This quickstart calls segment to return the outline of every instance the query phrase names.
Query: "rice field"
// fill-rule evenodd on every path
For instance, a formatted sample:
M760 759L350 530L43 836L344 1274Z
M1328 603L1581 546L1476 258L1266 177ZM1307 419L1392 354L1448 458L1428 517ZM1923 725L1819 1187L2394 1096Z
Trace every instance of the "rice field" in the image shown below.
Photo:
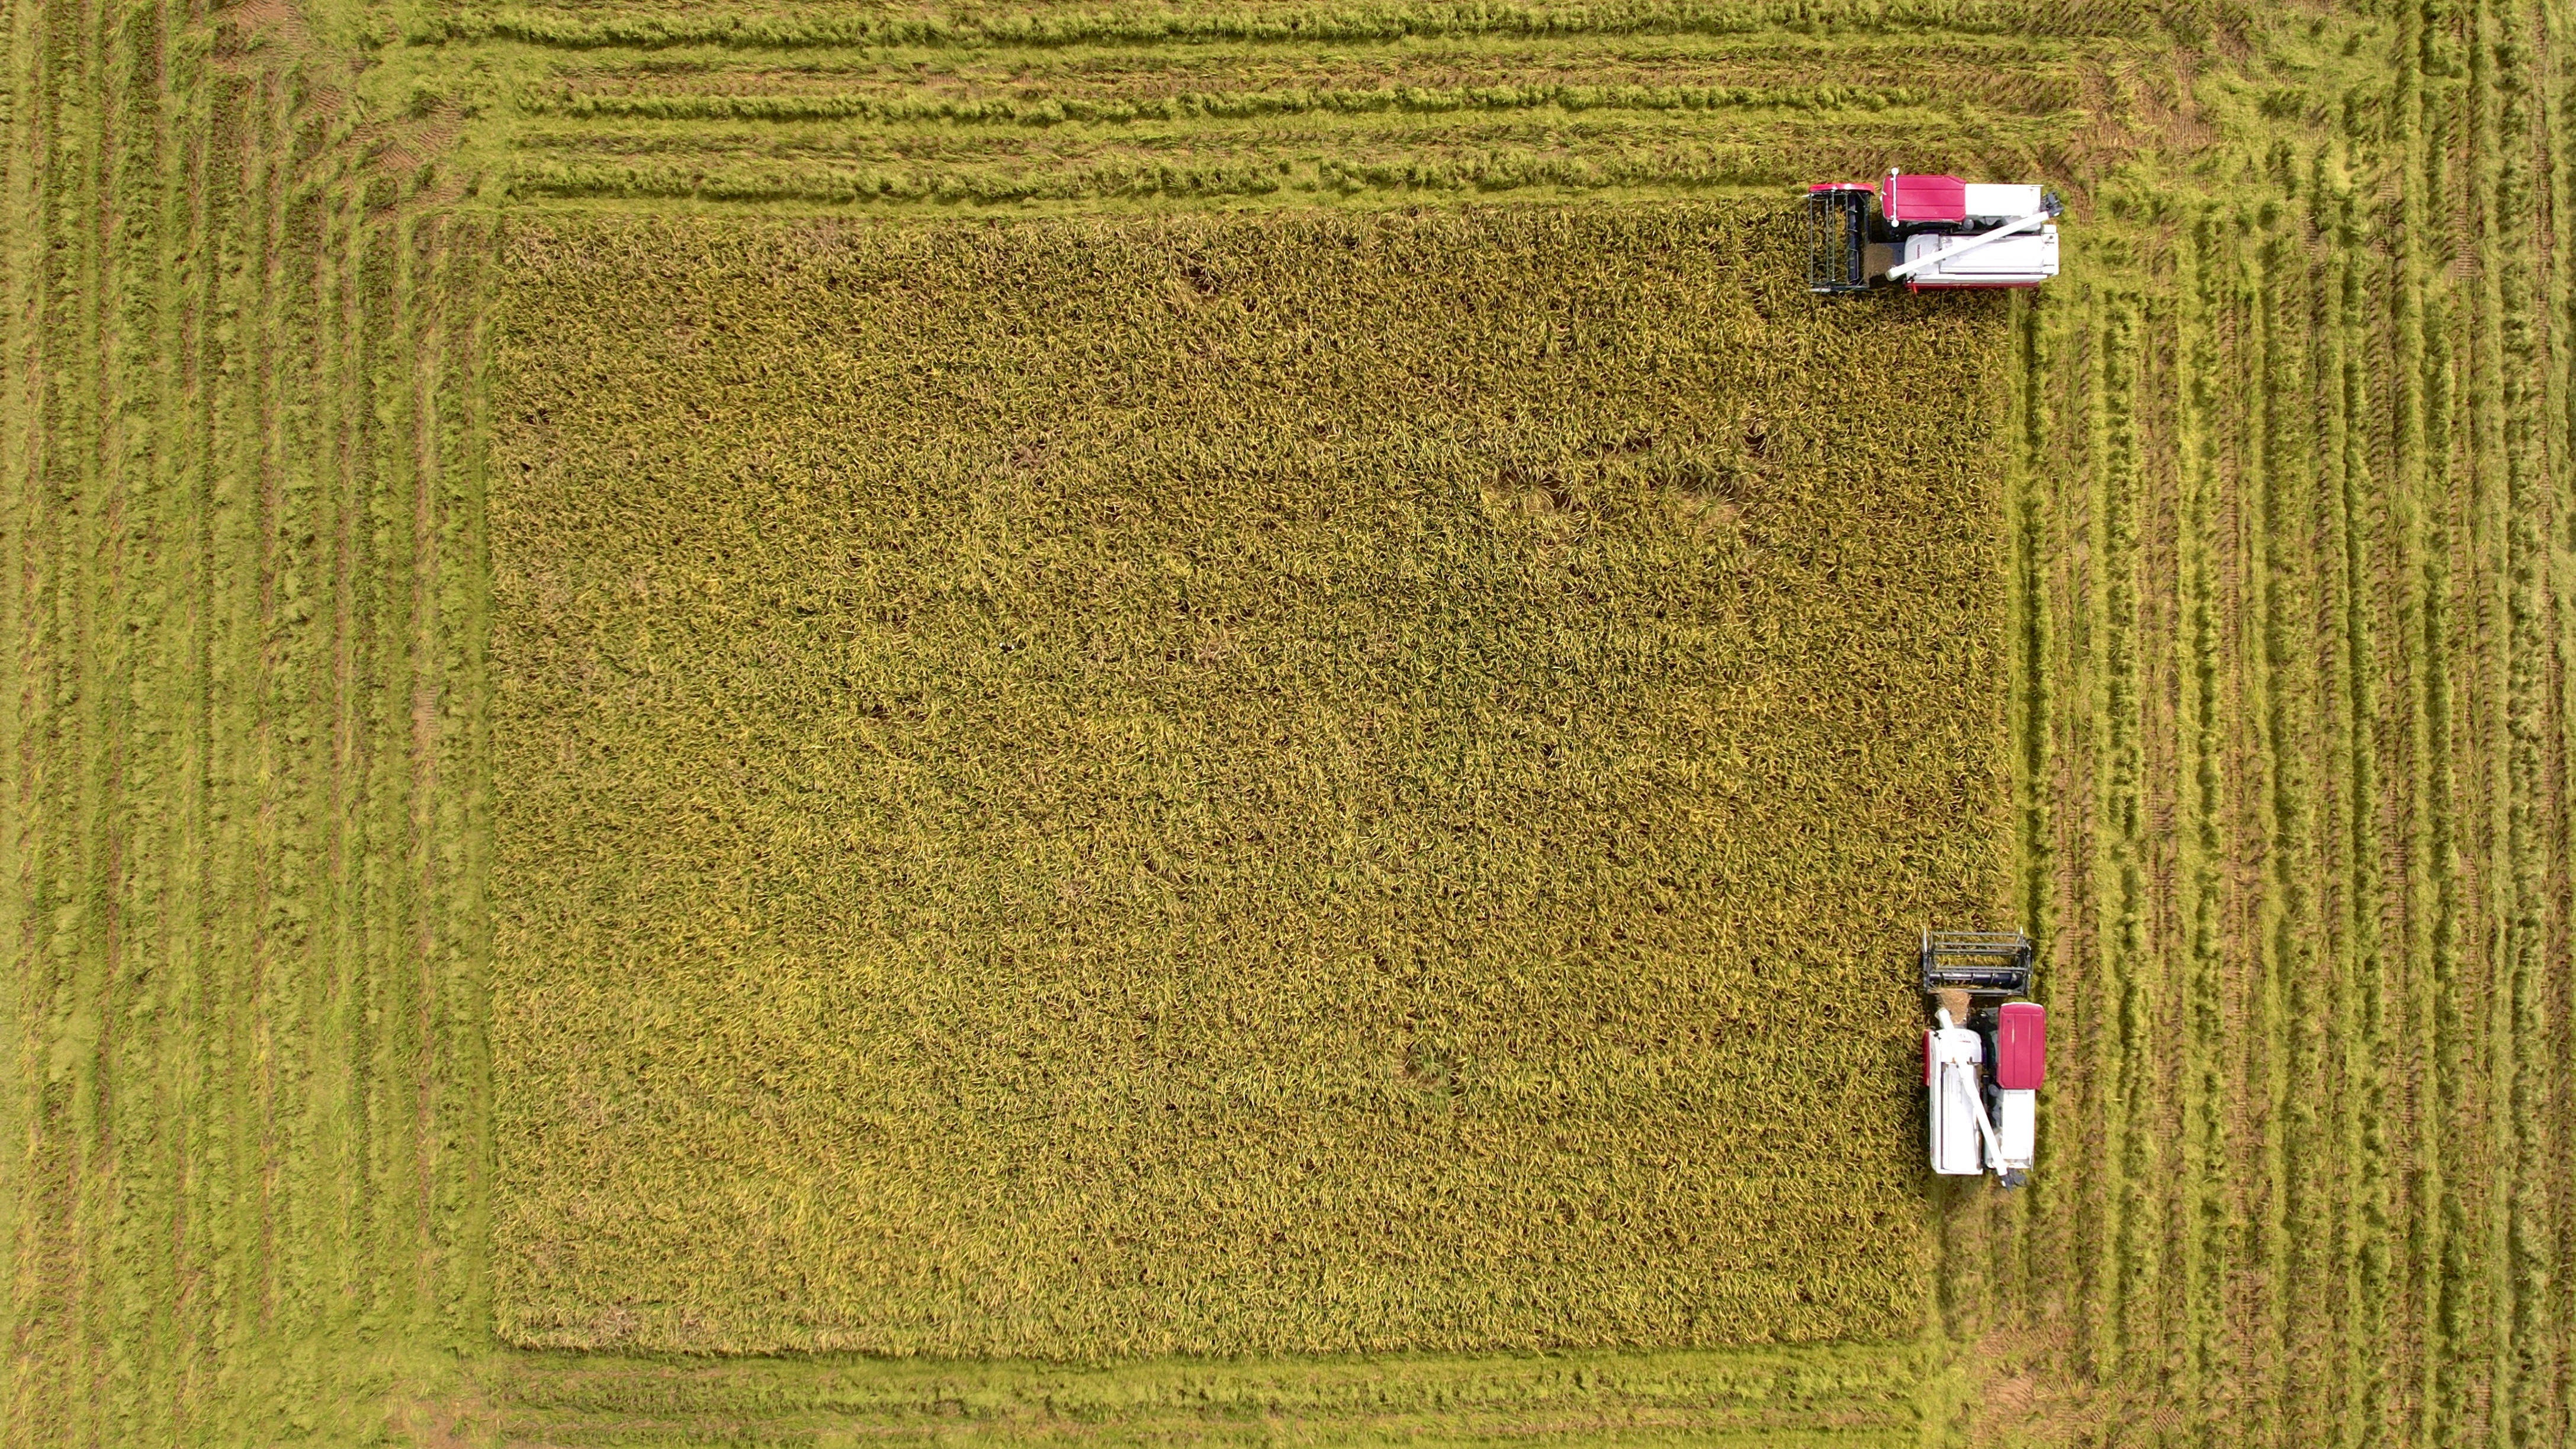
M1798 232L1767 209L1687 207L951 228L556 223L517 230L508 253L492 447L494 867L495 1296L502 1335L530 1345L1039 1357L1888 1339L1911 1333L1930 1287L1915 1160L1907 947L1921 913L1972 919L2006 890L2002 689L2001 483L1974 466L2000 412L2005 302L1807 315ZM1835 459L1857 441L1891 476L1855 490Z
M1 870L9 1346L0 1442L566 1444L976 1439L2529 1445L2576 1439L2576 883L2568 810L2576 511L2570 508L2565 16L2556 5L1817 3L1602 6L204 6L14 0L0 11ZM2033 1187L2010 1196L1917 1173L1906 943L1976 911L2037 934L2056 1050ZM2036 296L1809 301L1794 275L1797 185L1887 167L2048 179L2068 194L2067 273Z

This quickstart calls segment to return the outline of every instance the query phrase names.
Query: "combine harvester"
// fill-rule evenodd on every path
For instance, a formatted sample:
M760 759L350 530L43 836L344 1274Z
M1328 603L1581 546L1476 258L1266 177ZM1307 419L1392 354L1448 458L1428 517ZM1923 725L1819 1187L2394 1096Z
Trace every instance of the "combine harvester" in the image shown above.
M1924 1035L1924 1072L1928 1095L1931 1169L1938 1175L1970 1176L1991 1170L2005 1188L2021 1186L2034 1163L2037 1091L2045 1074L2045 1013L2040 1004L2015 998L2028 995L2033 974L2034 947L2021 933L1924 932L1920 956L1922 988L1934 1011L1935 1026Z
M2035 184L1973 184L1946 175L1907 175L1891 169L1878 188L1862 183L1819 183L1808 189L1810 291L1818 293L1862 292L1880 284L1902 284L1910 289L2035 287L2058 273L2058 237L2054 222L2064 209L2057 197Z

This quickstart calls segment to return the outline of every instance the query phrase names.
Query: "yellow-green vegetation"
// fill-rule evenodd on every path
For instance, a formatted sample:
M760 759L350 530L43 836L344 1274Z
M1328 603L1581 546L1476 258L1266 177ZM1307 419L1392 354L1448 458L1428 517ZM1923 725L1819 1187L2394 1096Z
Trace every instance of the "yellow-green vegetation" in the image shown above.
M1565 1351L1546 1355L1173 1359L1076 1364L845 1357L660 1361L629 1356L520 1355L487 1365L482 1385L506 1408L498 1424L468 1417L460 1428L499 1427L504 1438L537 1444L576 1446L660 1441L830 1443L866 1438L965 1444L1060 1442L1268 1444L1595 1442L1802 1449L1910 1449L1920 1443L1924 1409L1949 1384L1937 1356L1912 1345L1810 1347L1710 1352Z
M2001 522L2002 298L1917 299L1870 311L1805 306L1801 232L1774 206L1674 207L955 227L550 222L513 227L494 430L496 1294L503 1336L550 1346L1029 1355L1721 1343L1908 1336L1928 1294L1907 951L1921 919L1970 917L2004 889Z
M2536 1444L2576 1439L2576 499L2570 498L2568 15L2558 0L1749 0L1559 6L8 3L0 6L0 1100L9 1351L0 1444L846 1442L858 1438ZM1746 734L1735 651L1758 622L1789 639L1859 638L1851 562L1786 548L1834 518L1880 527L1912 496L1987 502L1904 522L1983 556L1986 697L1929 653L1871 648L1980 709L2004 865L1856 856L1787 940L1721 900L1789 900L1792 866L1889 837L1856 829L1750 852L1751 812L1823 818L1759 773L1787 762L1854 798L1928 784L1763 749L1897 750L1927 720ZM2041 1168L2032 1189L1936 1188L1913 1170L1902 937L1979 904L2044 947L2054 1017ZM2048 181L2071 200L2066 274L2037 296L1813 303L1774 266L1800 183L1887 166ZM1719 1207L1759 1183L1784 1211L1847 1185L1855 1217L1795 1229L1833 1266L1807 1282ZM1828 489L1835 428L1921 440L1928 404L1985 446L1954 475L1871 467L1857 451ZM1800 1059L1832 1123L1757 1112L1690 1134L1696 1104L1770 1099L1737 1067ZM681 1342L913 1346L930 1356L655 1357ZM1048 1342L1101 1356L1080 1366L938 1356ZM796 1197L870 1172L914 1200ZM1974 375L1969 398L1904 396L1903 379ZM1188 1343L1249 1349L1213 1362L1111 1352ZM863 1276L954 1273L828 1305ZM1724 607L1842 568L1769 612ZM1699 1150L1828 1149L1797 1167ZM1148 1237L1196 1185L1192 1236Z
M2436 5L2302 18L2273 32L2270 74L2202 88L2201 119L2234 144L2166 149L2105 181L2082 273L2022 317L2016 723L2025 913L2053 943L2057 1039L2078 1045L2046 1120L2052 1149L2084 1163L2019 1201L1980 1200L1947 1222L1967 1322L2055 1324L2065 1357L2125 1417L2174 1403L2222 1442L2565 1442L2571 1430L2576 1223L2568 1192L2576 1038L2564 952L2571 915L2568 793L2576 546L2567 452L2567 259L2543 228L2569 204L2556 10Z

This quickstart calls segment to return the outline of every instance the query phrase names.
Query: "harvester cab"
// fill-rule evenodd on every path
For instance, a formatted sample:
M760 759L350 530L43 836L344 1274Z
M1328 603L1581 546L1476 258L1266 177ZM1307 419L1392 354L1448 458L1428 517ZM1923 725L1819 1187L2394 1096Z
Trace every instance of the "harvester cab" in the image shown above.
M2034 943L2023 933L1924 932L1920 953L1921 984L1935 1021L1924 1040L1924 1073L1928 1099L1931 1168L1937 1175L1972 1176L1991 1170L2004 1188L2021 1186L2035 1163L2036 1096L2045 1068L2045 1012L2026 998L2034 975Z
M2059 198L2035 184L1979 184L1944 175L1910 175L1892 169L1879 184L1836 182L1809 186L1808 209L1810 291L1818 293L1862 292L1880 284L1904 284L1908 289L2034 287L2058 273L2058 238L2054 220L2064 212Z

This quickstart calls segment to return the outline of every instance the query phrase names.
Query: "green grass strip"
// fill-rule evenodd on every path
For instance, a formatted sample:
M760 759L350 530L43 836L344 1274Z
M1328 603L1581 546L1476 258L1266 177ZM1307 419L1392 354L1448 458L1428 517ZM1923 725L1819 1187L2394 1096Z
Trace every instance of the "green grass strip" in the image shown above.
M1919 1349L1900 1347L1694 1353L1221 1361L1055 1366L1024 1363L918 1363L836 1359L720 1362L531 1355L495 1362L480 1383L494 1425L507 1438L573 1446L645 1445L721 1439L732 1442L842 1442L840 1434L877 1442L1306 1443L1427 1442L1452 1444L1581 1442L1891 1446L1919 1443L1921 1385L1939 1366Z

